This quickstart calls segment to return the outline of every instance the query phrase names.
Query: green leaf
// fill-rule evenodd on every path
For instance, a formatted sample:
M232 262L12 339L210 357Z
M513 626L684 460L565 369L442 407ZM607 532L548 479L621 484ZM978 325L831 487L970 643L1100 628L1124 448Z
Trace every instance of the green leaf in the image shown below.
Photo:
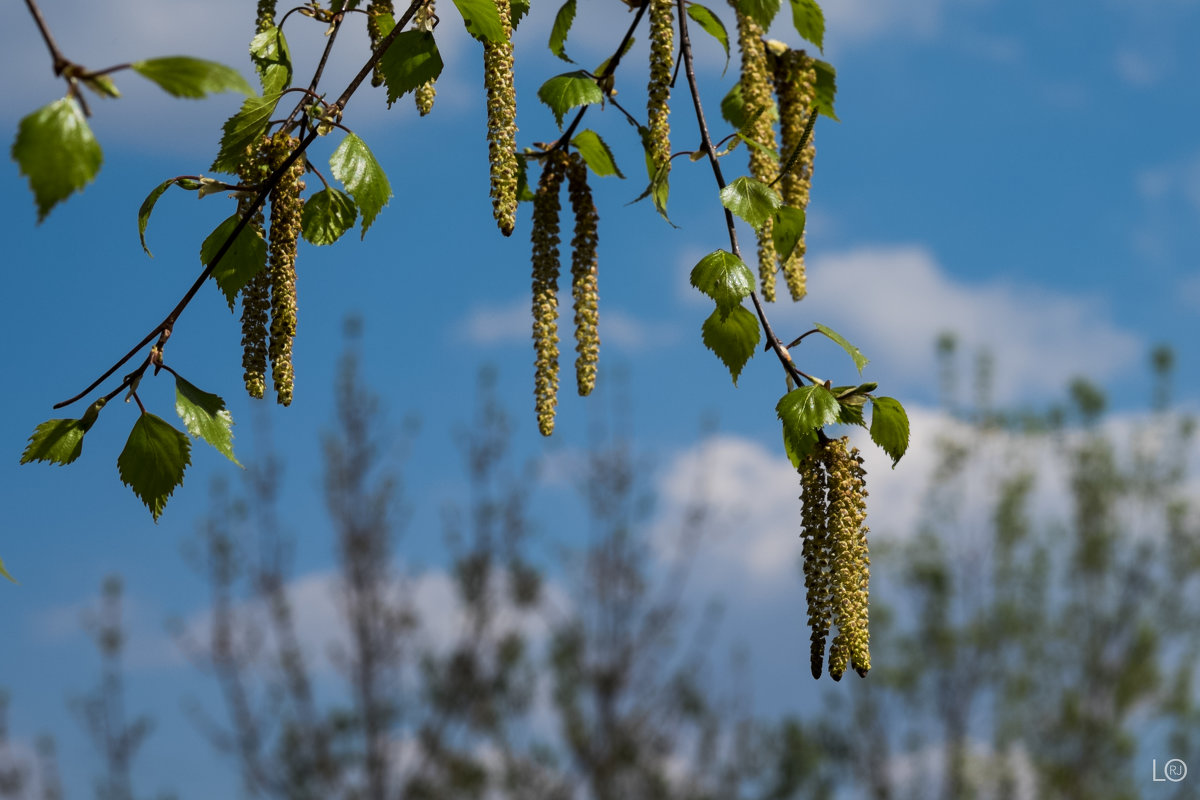
M281 30L274 26L255 35L251 41L250 52L251 58L259 75L264 95L272 94L281 92L291 84L292 67L288 45Z
M301 221L301 231L305 240L314 245L328 245L336 241L348 230L353 227L357 217L357 208L350 197L336 189L330 187L313 195L304 203Z
M386 85L389 106L405 94L438 77L444 65L432 34L418 30L408 30L397 35L378 63Z
M551 52L562 60L570 63L574 62L565 54L565 42L567 38L576 13L576 0L566 0L557 13L553 25L548 45Z
M530 0L513 0L510 4L510 18L511 26L515 29L519 23L530 11Z
M65 465L70 463L80 457L83 437L93 425L107 401L102 397L88 407L81 419L60 419L50 420L38 425L19 461L22 465L34 461L43 461Z
M780 8L781 0L738 0L737 5L739 9L760 24L764 31L768 31Z
M693 3L687 7L688 16L698 23L703 30L711 35L721 44L724 49L726 57L725 69L727 69L730 58L730 48L728 34L721 20L709 9L701 5Z
M772 239L780 261L786 260L792 253L799 243L804 233L806 218L806 214L803 209L787 206L779 206L774 215L774 223L772 227Z
M853 425L859 425L866 427L862 408L863 402L866 398L860 395L853 395L848 399L850 400L839 398L839 402L840 408L838 422L840 424ZM862 400L858 400L861 396Z
M558 125L561 129L565 113L572 108L603 102L603 94L593 78L586 72L581 70L556 76L548 80L539 88L537 95L554 113Z
M393 195L385 173L365 143L355 134L349 133L330 157L330 164L333 175L341 182L352 197L362 214L362 239L371 224Z
M855 363L857 369L860 374L867 363L869 363L869 359L865 357L857 347L849 343L846 339L836 332L826 326L819 323L814 323L814 327L823 334L842 347Z
M819 440L815 429L801 431L789 427L785 422L782 427L785 452L794 468L799 469L802 460L814 451Z
M223 291L232 311L238 293L247 282L267 266L267 242L249 225L245 225L212 271L212 276L219 288ZM222 245L231 237L239 222L240 215L235 213L222 222L202 243L200 259L206 267L214 261Z
M737 82L729 91L722 100L720 105L722 116L734 129L741 130L746 123L744 99L741 89L741 83Z
M832 390L840 402L861 405L870 398L868 397L869 393L875 391L878 385L876 382L865 382L855 386L843 386L833 387Z
M0 559L0 576L2 576L14 584L18 583L7 570L2 559Z
M910 437L909 420L903 407L895 398L885 397L873 397L872 402L872 414L870 428L871 439L893 459L893 469L908 448Z
M706 347L714 352L728 368L735 386L743 367L754 354L760 338L758 321L754 314L739 305L724 314L719 307L705 321L702 328L702 339Z
M156 187L145 199L139 208L138 217L138 228L141 245L148 256L153 257L146 243L145 234L151 214L159 198L169 187L175 183L175 179L168 179Z
M467 29L475 38L496 43L501 43L508 40L494 0L452 0L462 16Z
M155 83L172 96L186 98L201 98L211 94L227 91L239 92L248 96L255 95L254 91L237 70L216 62L181 56L150 59L133 62L130 67L139 74Z
M143 412L135 423L117 462L119 474L123 483L129 486L148 508L157 523L174 488L182 484L184 472L190 461L190 442L187 436L153 414Z
M266 131L270 119L281 96L280 92L261 96L250 97L244 101L239 111L225 122L218 155L210 168L215 171L235 174L241 161L245 158L247 148L257 145L260 139Z
M21 119L11 153L21 172L28 178L38 211L38 222L43 221L53 207L93 180L98 172L102 161L102 151L85 119L78 102L74 98L65 97L41 108Z
M803 386L795 389L783 396L777 405L776 410L786 429L790 429L793 436L799 438L817 429L838 422L841 407L833 393L820 384Z
M590 129L585 129L575 136L572 141L587 165L599 177L615 175L622 179L625 177L618 168L609 147L596 132Z
M769 219L773 216L781 204L780 196L773 189L757 179L740 176L720 190L721 201L724 206L747 222L757 230Z
M719 311L727 313L740 306L742 299L750 294L754 286L754 276L741 259L729 252L722 250L717 250L701 259L693 269L690 278L691 284L716 302Z
M836 121L840 121L834 110L834 101L836 93L836 72L833 66L821 60L814 60L814 66L816 73L816 80L814 89L815 97L814 101L818 112Z
M528 182L526 158L517 157L517 176L518 180L517 189L517 198L518 202L530 202L535 199L535 194L530 188Z
M636 203L647 197L651 197L657 211L668 223L675 227L666 212L667 203L669 196L669 186L670 162L663 164L656 164L654 153L656 148L652 141L649 129L644 126L638 126L643 145L645 164L650 181L646 189L630 203Z
M790 0L792 9L794 27L801 37L811 42L823 51L823 39L825 27L824 15L816 0Z
M232 439L233 419L223 399L217 395L204 392L176 374L176 411L191 436L203 439L234 463L241 467L233 452Z

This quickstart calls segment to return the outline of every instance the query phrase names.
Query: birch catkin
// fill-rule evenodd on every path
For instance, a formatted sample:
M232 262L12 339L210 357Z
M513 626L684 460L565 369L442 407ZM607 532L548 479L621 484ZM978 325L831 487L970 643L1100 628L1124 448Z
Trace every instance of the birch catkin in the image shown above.
M491 194L494 217L502 234L508 237L514 230L517 205L518 170L516 156L516 106L513 76L513 55L510 5L508 0L495 0L505 35L504 41L497 43L487 41L483 43L484 55Z
M769 184L776 177L778 170L778 152L774 127L774 102L772 98L772 83L763 36L763 29L755 20L741 10L737 0L728 0L735 11L741 60L741 90L746 126L742 132L762 147L749 147L749 170L756 179ZM772 237L773 222L769 219L757 230L758 242L759 275L763 300L775 301L777 256Z
M802 51L786 49L775 60L774 78L779 110L782 154L789 159L800 144L807 129L807 141L789 170L783 175L778 184L784 204L805 211L808 203L815 152L811 123L815 121L815 93L816 73L813 61ZM803 234L795 250L789 254L779 254L783 273L793 300L801 300L806 294L806 279L804 263L806 248L805 238Z
M297 324L297 305L295 264L302 209L300 194L305 185L300 179L305 169L303 158L298 158L285 173L270 193L271 217L269 236L269 276L271 292L271 319L268 352L271 360L273 384L280 404L286 406L292 402L294 381L293 360L293 345ZM299 143L295 138L279 132L265 145L272 168L277 169Z
M670 152L669 99L673 65L673 0L649 0L650 50L647 110L648 114L649 143L656 173L670 169Z
M567 170L568 190L575 218L575 233L572 243L572 290L577 358L576 363L577 388L580 396L589 395L595 385L599 347L598 318L598 215L587 180L588 172L583 157L573 153Z
M419 86L414 92L415 104L421 116L425 116L431 113L436 95L436 89L435 80L429 80ZM413 28L432 33L435 15L435 5L434 0L430 0L415 12L413 19Z
M560 190L567 158L557 150L546 157L533 203L532 246L532 307L535 354L535 404L540 432L547 437L553 432L557 398L559 361L557 322L558 317L557 284L560 270L559 253L559 232Z
M267 365L267 336L270 308L270 282L266 265L241 288L242 311L241 315L244 381L248 393L251 397L260 399L264 396ZM269 169L259 149L248 146L246 156L239 168L239 178L248 191L239 198L238 207L239 213L244 215L254 199L248 192L258 186L267 176ZM249 225L254 235L264 238L264 217L261 207L250 220Z

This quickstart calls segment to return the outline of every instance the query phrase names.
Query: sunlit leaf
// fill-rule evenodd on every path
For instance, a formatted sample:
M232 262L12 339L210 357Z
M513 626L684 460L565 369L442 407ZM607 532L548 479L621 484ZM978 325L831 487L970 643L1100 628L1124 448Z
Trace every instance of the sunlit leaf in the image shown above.
M797 247L804 233L806 218L805 210L788 206L779 206L774 215L774 222L772 228L772 238L778 257L782 261L787 259Z
M837 399L830 390L819 384L799 387L787 393L778 403L776 409L779 417L786 427L791 429L793 435L799 438L814 430L837 422L840 414L840 406Z
M741 259L729 252L722 250L717 250L703 257L693 269L690 275L691 284L716 302L719 311L727 313L740 306L742 300L750 294L754 287L754 276Z
M232 434L233 419L222 398L199 389L181 377L176 376L176 412L183 422L187 430L193 437L202 438L232 462L241 466L233 453Z
M18 583L12 575L8 572L2 559L0 559L0 575L14 584Z
M724 314L718 307L705 321L702 328L702 339L706 347L713 351L728 368L735 385L744 366L754 354L760 339L760 333L758 321L754 314L739 305Z
M386 85L389 106L405 94L438 77L443 69L443 62L432 34L418 30L408 30L397 35L378 63Z
M819 323L815 323L814 327L823 334L839 345L853 360L860 374L869 361L861 352L857 347L851 344L843 337L835 331Z
M832 65L820 60L814 60L814 66L816 73L816 80L814 89L815 97L814 101L818 112L834 120L839 121L834 109L834 103L836 92L836 72Z
M823 39L825 28L825 22L822 10L815 0L790 0L792 9L794 27L801 37L811 42L823 51Z
M575 107L603 102L603 95L595 80L586 71L576 71L555 76L548 80L539 88L537 95L554 113L558 126L562 128L563 118L567 111Z
M871 399L872 411L870 427L870 434L873 441L878 445L893 459L893 468L906 452L910 439L910 431L909 420L903 407L895 398L885 397L875 397Z
M254 91L237 70L216 62L181 56L172 56L133 62L130 67L139 74L155 83L172 96L187 98L199 98L226 91L238 92L248 96L255 95Z
M611 150L599 135L594 130L584 129L572 139L572 143L577 149L590 169L599 177L614 175L624 179L623 175L615 163Z
M279 28L273 26L253 36L250 46L251 59L259 75L264 95L279 93L290 86L292 74L292 68L289 49L285 37Z
M557 13L553 24L548 46L553 54L564 61L573 62L565 53L565 43L576 13L576 0L566 0Z
M723 47L726 57L725 68L727 69L730 58L730 47L728 34L721 20L707 7L694 3L687 5L687 15L698 23L703 30L715 38Z
M780 8L780 0L737 0L738 9L753 19L766 31L770 29L772 23Z
M333 175L344 185L348 193L352 196L362 215L362 237L392 196L392 192L386 174L362 139L352 133L346 136L329 159Z
M720 198L723 205L757 230L769 219L773 216L781 204L780 196L770 187L755 178L740 176L720 190Z
M268 123L281 96L280 92L251 97L244 101L239 111L225 122L218 155L211 166L211 170L233 174L237 173L239 164L246 156L247 149L258 144L260 139L267 130Z
M20 121L17 135L11 150L12 158L17 162L20 172L27 177L37 205L39 224L53 207L92 181L100 169L103 152L87 123L77 100L67 96L47 105L28 115Z
M168 499L176 487L182 484L184 473L190 461L190 442L187 436L153 414L143 412L135 423L117 462L120 477L147 506L156 522L162 514Z
M474 37L496 43L504 42L507 38L494 0L452 0L462 16L467 29Z

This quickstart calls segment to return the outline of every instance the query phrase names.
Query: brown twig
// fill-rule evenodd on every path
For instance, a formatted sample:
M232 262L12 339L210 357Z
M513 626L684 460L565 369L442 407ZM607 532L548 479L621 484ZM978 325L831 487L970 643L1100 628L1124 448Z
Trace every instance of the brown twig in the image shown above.
M318 135L315 127L260 186L254 200L243 214L232 232L222 244L215 255L183 297L165 318L133 348L79 394L53 405L55 409L69 405L83 398L110 377L157 336L159 341L154 348L161 353L178 319L254 215L265 203L271 191ZM329 106L330 111L336 113L343 110L348 101L417 10L429 0L413 0L390 33L382 39L372 56L343 92L336 102ZM143 374L149 363L149 359L139 369L129 374L115 392L117 393ZM31 0L26 2L36 16L36 7ZM58 53L55 47L51 52Z
M684 71L692 98L701 137L701 147L707 155L719 188L723 189L726 185L707 124L694 71L693 59L686 17L685 0L677 0L680 35L680 48L684 63ZM790 355L773 331L757 293L752 289L749 294L769 345L774 351L784 368L798 385L802 385L802 374L793 363ZM741 259L733 213L725 207L725 215L732 253Z

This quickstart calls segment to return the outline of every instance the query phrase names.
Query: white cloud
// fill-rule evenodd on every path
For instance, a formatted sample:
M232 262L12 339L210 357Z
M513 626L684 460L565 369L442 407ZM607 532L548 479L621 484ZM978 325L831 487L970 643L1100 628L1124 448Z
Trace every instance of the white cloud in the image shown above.
M469 342L480 345L501 345L530 342L531 333L531 312L528 300L517 300L511 303L499 306L481 306L471 311L456 327ZM679 328L668 323L644 321L618 309L611 309L602 305L599 320L599 332L602 345L612 345L627 351L639 351L672 345L681 338ZM569 337L573 328L570 306L562 306L560 310L560 337Z
M901 4L890 0L840 0L822 5L825 15L827 41L862 43L883 38L906 38L910 37L929 38L937 34L941 29L947 4L944 0L910 0ZM786 8L781 14L790 27L791 21Z
M772 311L772 322L778 331L805 330L814 319L834 327L874 359L867 372L891 394L918 384L927 387L935 377L934 340L942 332L954 332L967 354L986 349L994 358L994 399L999 403L1049 397L1060 391L1069 378L1084 374L1099 382L1130 366L1142 351L1141 339L1109 322L1103 303L1082 293L1067 295L1034 286L1000 282L970 285L949 275L926 248L916 245L865 247L813 258L809 265L810 300L798 306L782 305Z

